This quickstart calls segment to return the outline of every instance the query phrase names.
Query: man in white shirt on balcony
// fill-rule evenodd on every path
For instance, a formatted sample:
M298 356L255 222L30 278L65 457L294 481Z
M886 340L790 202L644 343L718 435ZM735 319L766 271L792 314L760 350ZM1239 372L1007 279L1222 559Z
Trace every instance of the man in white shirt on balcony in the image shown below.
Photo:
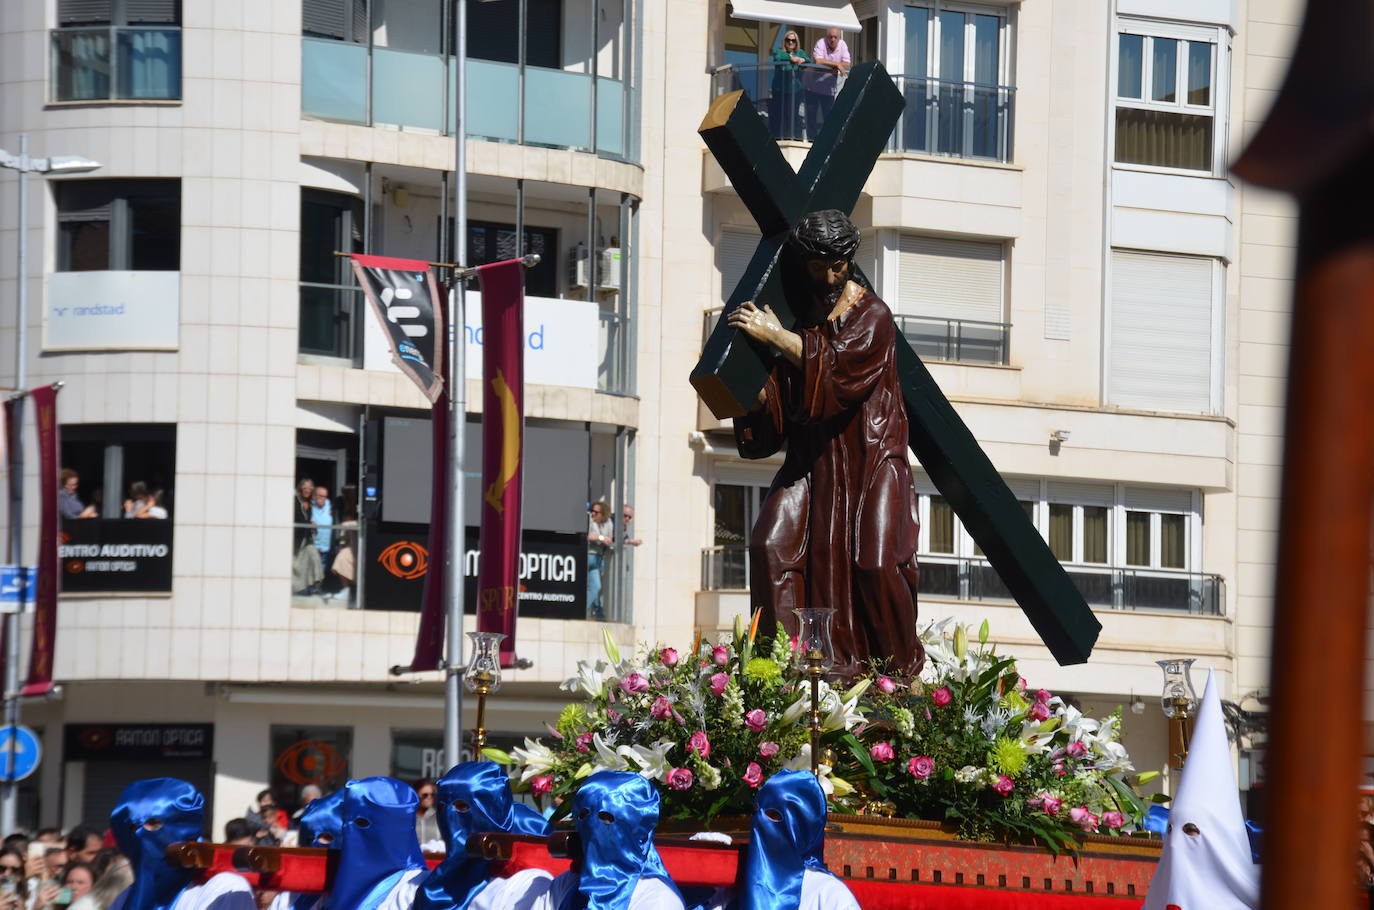
M817 42L813 50L813 60L816 65L806 73L805 89L806 124L809 139L815 140L831 110L837 91L838 77L846 73L852 64L851 55L838 27L831 27L825 36Z

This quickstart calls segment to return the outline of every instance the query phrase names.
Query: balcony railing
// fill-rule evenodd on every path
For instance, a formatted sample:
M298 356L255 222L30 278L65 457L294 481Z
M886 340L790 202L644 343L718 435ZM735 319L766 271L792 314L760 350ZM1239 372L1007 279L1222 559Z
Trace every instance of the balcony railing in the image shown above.
M899 329L923 360L999 365L1008 364L1010 324L981 321L900 315L893 315ZM703 313L703 343L709 338L721 316L723 308L717 307Z
M362 324L360 318L365 305L361 289L342 285L300 282L299 350L302 354L346 360L355 365L360 365Z
M1012 159L1015 86L942 80L923 76L895 75L893 79L905 99L904 112L890 139L889 150L1007 162ZM763 63L725 66L712 73L712 97L742 89L765 120L774 139L812 141L819 133L829 101L843 84L843 78L835 85L820 81L829 70L823 67Z
M633 109L633 90L620 81L597 76L594 86L591 74L528 66L522 71L517 65L470 58L467 62L467 135L471 138L594 152L606 157L638 161L638 134ZM451 134L455 119L456 69L451 59L438 55L375 47L370 52L366 45L324 39L302 38L302 114L308 118L367 125L383 125L439 134ZM448 79L448 110L444 108L443 80ZM524 119L520 117L522 88Z
M51 31L52 100L59 102L111 100L176 100L181 98L181 28L173 26L115 27L111 26L58 28Z
M1225 582L1221 576L1159 570L1129 569L1079 565L1064 565L1069 577L1092 608L1122 610L1155 610L1217 616L1224 614ZM985 559L920 555L919 595L970 601L1010 602L1014 600L996 572ZM701 560L701 590L714 591L747 590L749 581L747 546L704 547Z

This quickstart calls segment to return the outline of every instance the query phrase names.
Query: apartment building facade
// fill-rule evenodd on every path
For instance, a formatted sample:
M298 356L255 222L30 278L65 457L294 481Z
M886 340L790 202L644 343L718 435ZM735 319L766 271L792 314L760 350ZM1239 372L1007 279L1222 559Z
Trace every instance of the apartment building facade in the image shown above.
M533 665L509 673L489 715L497 744L540 734L566 700L556 685L610 633L625 646L721 633L749 608L743 542L776 464L739 459L728 427L700 406L686 378L758 235L748 214L694 133L718 93L744 89L796 167L808 151L809 108L777 91L771 55L790 26L809 49L835 24L856 60L879 60L896 81L907 107L856 208L863 269L1105 625L1092 663L1055 666L945 501L919 470L923 618L985 619L1030 680L1103 712L1122 706L1138 767L1163 767L1170 749L1155 659L1190 656L1219 673L1224 697L1253 710L1265 688L1293 213L1286 200L1237 184L1225 171L1280 81L1300 10L1295 2L1026 0L1021 3L638 0L501 0L467 5L467 235L453 237L454 9L446 0L298 0L217 5L198 0L42 0L0 9L0 148L15 152L22 131L34 155L83 154L103 166L77 179L30 178L30 385L61 380L62 457L101 516L67 527L72 543L157 543L168 555L119 576L107 567L66 573L56 648L60 697L23 707L47 748L42 768L24 787L28 820L67 824L101 815L128 777L175 773L207 788L217 830L270 782L287 802L303 783L369 774L427 777L443 771L440 675L389 673L410 660L428 537L427 403L396 369L338 251L451 261L460 241L471 264L537 251L526 289L527 433L525 548L531 567L517 650ZM14 365L16 180L0 182L0 361ZM599 616L586 599L586 508L609 502L619 535L644 541L612 551ZM337 524L327 541L286 515L287 496L302 477L324 487ZM292 568L300 545L354 554L356 578L301 585ZM167 520L129 522L121 507L134 483L162 491ZM468 306L469 410L479 407L480 321ZM1242 788L1250 786L1261 741L1241 742ZM25 517L31 554L37 512Z

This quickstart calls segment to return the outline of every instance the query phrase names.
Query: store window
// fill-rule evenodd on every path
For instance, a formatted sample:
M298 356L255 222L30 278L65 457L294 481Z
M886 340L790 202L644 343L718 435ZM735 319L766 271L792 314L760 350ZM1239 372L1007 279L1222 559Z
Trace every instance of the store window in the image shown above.
M116 180L78 180L54 181L58 226L57 271L178 271L181 232L180 181L173 179Z
M1214 172L1220 166L1219 159L1224 141L1224 93L1220 89L1228 47L1219 43L1220 29L1159 24L1123 20L1118 29L1117 50L1115 162L1188 171Z
M300 806L300 789L307 785L315 785L327 793L336 790L350 778L353 727L271 725L270 730L270 762L269 775L270 787L280 804L293 810Z
M118 100L176 100L181 98L181 0L57 0L58 27L51 32L51 97L56 102Z

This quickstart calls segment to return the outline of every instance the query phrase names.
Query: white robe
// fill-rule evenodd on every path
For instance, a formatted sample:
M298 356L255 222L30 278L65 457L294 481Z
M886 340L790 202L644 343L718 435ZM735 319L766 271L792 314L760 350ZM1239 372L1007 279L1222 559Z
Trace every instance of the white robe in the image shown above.
M280 892L269 906L269 910L290 910L292 900L297 894L293 892ZM315 894L305 896L309 899L303 903L307 910L316 906L323 895ZM297 909L301 908L302 904L298 904Z
M676 890L658 878L644 877L637 882L627 910L685 910L683 902ZM569 870L552 880L543 899L531 906L530 910L559 910L566 895L577 888L579 875Z
M257 910L257 904L252 888L244 878L232 872L220 872L204 884L190 887L184 890L178 898L172 910ZM122 910L129 893L127 889L117 897L109 910Z
M543 869L532 868L522 870L509 877L492 879L469 903L468 910L542 910L542 904L554 880L553 876Z
M850 890L835 876L809 869L803 871L802 886L798 910L860 910L860 906ZM705 910L726 910L737 905L735 888L717 890L710 901L705 906Z
M378 906L378 910L411 910L420 882L430 873L427 868L408 870L399 882Z

